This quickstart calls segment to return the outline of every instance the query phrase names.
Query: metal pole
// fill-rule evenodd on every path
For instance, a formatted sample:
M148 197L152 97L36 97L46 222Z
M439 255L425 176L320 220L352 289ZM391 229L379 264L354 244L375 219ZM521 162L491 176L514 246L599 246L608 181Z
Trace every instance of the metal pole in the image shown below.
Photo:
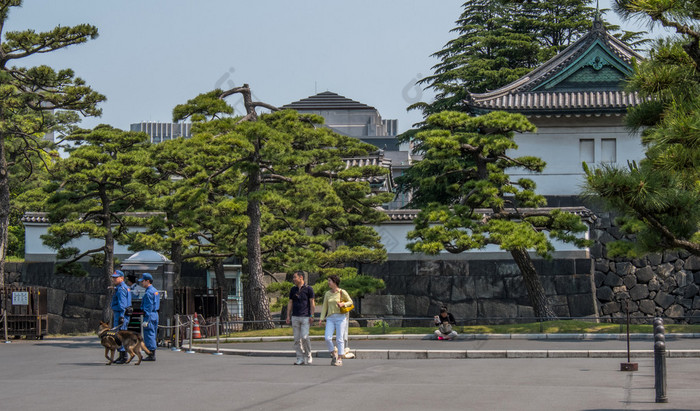
M383 332L381 333L386 334L386 322L383 317L381 320L382 322L382 326Z
M216 318L216 352L212 354L215 355L221 355L219 343L220 345L220 331L219 333L220 318L218 315Z
M629 299L626 300L626 309L627 313L626 317L627 321L626 340L627 344L627 363L621 363L620 371L638 371L638 363L632 363L630 359L631 358L630 351L630 323L629 302Z
M180 330L179 315L175 315L175 346L170 349L173 351L180 351Z
M191 316L188 316L189 322L189 347L188 351L185 352L188 353L194 353L193 348L192 350L193 336L193 320Z
M3 316L4 336L4 342L7 343L11 343L11 342L8 338L8 333L7 314L7 310L4 310L3 312Z
M655 341L654 346L654 359L655 377L656 403L667 403L668 399L666 393L666 364L665 331L662 318L658 317L654 319L654 337Z
M140 316L140 333L142 337L144 335L143 331L144 331L143 319L144 317L142 313Z
M627 299L626 302L626 309L627 313L626 317L627 321L627 331L626 335L627 343L627 362L630 363L630 322L629 303L629 299Z

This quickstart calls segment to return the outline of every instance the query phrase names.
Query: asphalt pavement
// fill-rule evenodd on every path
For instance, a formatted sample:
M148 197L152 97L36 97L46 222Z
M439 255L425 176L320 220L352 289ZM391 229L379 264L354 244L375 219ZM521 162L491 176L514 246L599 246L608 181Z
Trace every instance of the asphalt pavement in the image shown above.
M620 360L616 358L582 358L434 359L430 360L369 358L345 361L343 367L331 367L328 359L317 356L311 366L293 366L293 359L285 356L263 356L192 354L159 348L156 362L136 365L105 366L104 351L95 336L59 340L19 341L0 345L0 410L116 410L147 409L151 411L166 410L317 410L322 407L337 410L421 410L438 408L480 410L700 410L700 358L668 358L667 404L655 403L653 359L639 358L639 372L623 372L619 370ZM353 340L350 344L353 349L411 349L413 344L420 348L516 348L541 347L540 343L562 347L588 346L617 348L621 341L544 341L495 339L478 341L382 340ZM227 344L261 349L292 349L289 341ZM692 347L700 340L681 339L667 344ZM323 351L323 341L313 341L314 349Z

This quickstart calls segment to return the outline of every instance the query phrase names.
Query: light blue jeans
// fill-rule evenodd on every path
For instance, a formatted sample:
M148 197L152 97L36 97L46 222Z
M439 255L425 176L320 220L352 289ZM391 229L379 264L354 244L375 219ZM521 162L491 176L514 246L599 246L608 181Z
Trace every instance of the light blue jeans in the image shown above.
M347 321L346 314L333 314L327 317L326 316L325 339L329 352L333 353L334 346L332 341L334 332L336 336L336 344L339 356L344 355L344 345L345 325Z

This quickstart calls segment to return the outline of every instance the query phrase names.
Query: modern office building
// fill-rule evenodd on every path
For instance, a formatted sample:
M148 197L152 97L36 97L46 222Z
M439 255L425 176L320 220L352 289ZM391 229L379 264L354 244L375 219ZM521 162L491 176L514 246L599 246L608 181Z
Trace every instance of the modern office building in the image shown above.
M181 137L190 138L191 136L191 123L172 123L150 122L142 122L140 123L135 123L130 125L130 130L135 131L144 132L148 134L152 143L157 143Z

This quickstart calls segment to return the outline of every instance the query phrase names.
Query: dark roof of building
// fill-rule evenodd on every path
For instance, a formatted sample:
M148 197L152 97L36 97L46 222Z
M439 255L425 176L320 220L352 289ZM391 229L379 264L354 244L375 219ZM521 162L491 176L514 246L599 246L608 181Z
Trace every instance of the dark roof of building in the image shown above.
M374 107L358 102L332 92L326 91L292 103L282 106L283 109L292 109L300 111L341 109L346 110L376 110Z
M632 60L643 58L623 42L608 33L600 20L595 20L591 31L557 55L525 76L505 86L493 91L484 93L470 93L466 103L476 114L490 111L501 110L530 114L565 114L570 113L585 114L624 113L628 107L639 104L640 99L637 93L629 93L622 90L624 79L632 73Z

